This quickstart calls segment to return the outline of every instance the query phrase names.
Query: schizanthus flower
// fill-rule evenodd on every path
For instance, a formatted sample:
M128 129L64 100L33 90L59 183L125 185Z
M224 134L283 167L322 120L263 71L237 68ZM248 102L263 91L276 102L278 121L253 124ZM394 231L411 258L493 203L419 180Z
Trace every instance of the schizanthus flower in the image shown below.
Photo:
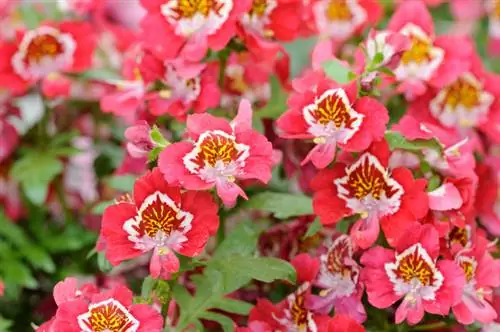
M370 149L360 155L356 160L336 163L332 169L322 170L313 180L311 185L314 191L313 204L315 213L319 216L322 223L326 225L339 222L342 218L350 216L359 216L360 218L353 226L350 234L356 244L363 248L368 248L378 237L380 224L389 243L393 243L400 234L408 225L425 216L428 210L428 199L424 190L426 186L426 180L421 179L415 180L409 170L404 168L397 168L390 171L387 166L390 153L387 145L383 140L371 145Z
M116 265L125 260L140 256L151 251L150 273L155 278L168 278L170 273L178 272L179 266L179 261L174 251L186 256L198 256L204 248L209 237L215 233L218 227L217 207L209 193L189 191L181 192L180 188L167 184L158 168L156 168L137 180L134 187L133 199L121 201L107 208L104 213L101 234L105 244L106 256L112 265Z
M361 262L364 266L361 273L361 278L365 284L370 304L378 308L387 308L403 297L403 300L396 311L396 317L395 322L398 324L406 320L413 325L422 320L425 312L442 315L447 315L451 307L459 303L465 282L463 272L452 260L437 260L439 253L439 241L437 232L431 225L423 225L415 224L406 231L402 232L394 250L384 248L379 246L372 248L365 252L361 258Z
M243 100L240 104L237 117L230 123L224 119L205 114L187 116L187 135L192 141L171 144L164 149L159 158L159 166L166 179L170 183L180 185L189 190L205 190L215 187L219 196L226 205L231 206L235 204L238 196L246 197L245 192L234 182L237 180L256 179L266 184L271 179L271 168L273 164L272 145L264 136L252 129L252 112L251 105L247 100Z

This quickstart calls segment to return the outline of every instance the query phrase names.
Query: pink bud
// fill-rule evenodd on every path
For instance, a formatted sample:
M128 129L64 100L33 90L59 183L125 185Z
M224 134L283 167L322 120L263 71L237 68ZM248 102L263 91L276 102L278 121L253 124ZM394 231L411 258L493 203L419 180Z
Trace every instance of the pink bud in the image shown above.
M155 147L155 145L150 136L151 127L149 125L146 121L140 121L136 124L126 129L125 133L125 137L127 140L127 149L130 155L134 158L139 158L146 157L151 150Z

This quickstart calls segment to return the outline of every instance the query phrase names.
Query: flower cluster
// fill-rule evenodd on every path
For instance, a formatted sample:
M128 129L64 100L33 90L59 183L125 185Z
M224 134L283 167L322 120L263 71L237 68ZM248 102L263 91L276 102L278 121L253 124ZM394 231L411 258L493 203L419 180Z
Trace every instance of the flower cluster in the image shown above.
M23 331L31 328L43 332L137 332L211 330L250 332L477 331L491 332L500 330L500 270L498 238L500 234L500 70L500 0L168 0L92 0L0 1L0 297L13 305L0 308L0 325Z

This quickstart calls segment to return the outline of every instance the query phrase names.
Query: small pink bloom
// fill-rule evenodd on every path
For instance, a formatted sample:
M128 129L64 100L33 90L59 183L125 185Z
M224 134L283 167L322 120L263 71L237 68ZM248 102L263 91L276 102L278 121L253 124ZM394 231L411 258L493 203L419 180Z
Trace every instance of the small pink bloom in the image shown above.
M55 331L65 332L82 331L86 332L99 331L103 331L115 329L126 331L149 332L161 332L163 329L163 319L158 311L145 304L132 304L133 296L132 292L124 286L118 286L108 291L92 295L90 299L79 299L62 303L58 308L55 319L50 327Z
M467 39L448 36L435 38L432 17L422 1L416 0L414 1L406 1L400 4L389 22L388 29L403 34L411 40L411 48L403 54L399 65L394 71L396 78L400 83L399 90L404 93L407 99L412 100L425 93L429 84L433 86L442 86L450 82L467 69L463 64L472 51L472 45ZM458 44L463 45L459 49L454 46Z
M292 85L297 82L300 87L296 85L288 101L289 109L277 120L277 124L282 133L280 135L285 138L313 140L316 145L304 159L303 163L310 161L318 168L326 168L335 158L337 146L347 152L359 152L365 150L374 141L382 138L389 118L386 108L375 99L368 97L356 98L356 86L352 84L342 86L315 73L311 73L311 80L306 76L302 77L309 82L300 82L293 80ZM305 89L301 88L303 83Z
M350 234L353 240L359 247L368 248L377 239L381 225L389 243L393 244L402 231L417 220L425 216L428 210L428 198L424 190L427 182L422 179L415 180L409 170L402 167L389 171L387 165L390 154L387 144L383 141L375 143L355 161L345 162L337 162L332 169L322 170L313 180L310 186L314 189L313 205L315 213L319 216L322 223L326 225L339 222L344 217L357 215L361 218L352 226Z
M273 152L271 143L263 135L252 129L252 113L251 104L246 100L242 100L236 117L230 124L226 119L218 118L208 114L190 115L187 120L187 135L192 141L182 142L171 144L162 151L159 158L159 166L168 182L174 184L178 184L189 190L206 190L215 187L219 196L226 206L234 205L238 196L246 197L244 191L234 182L238 179L244 180L255 179L267 184L271 177L271 168L273 164Z
M171 1L163 0L140 0L147 13L140 23L143 31L142 38L145 46L162 59L173 59L180 57L195 62L203 58L209 48L218 51L224 48L232 37L236 34L236 27L238 19L251 7L251 0L231 0L193 3L175 0Z
M471 249L462 251L455 257L455 261L463 270L466 280L465 286L463 289L461 301L453 307L453 312L459 323L466 324L471 324L475 321L482 323L492 323L497 317L497 313L491 304L492 292L494 288L500 286L500 266L485 248L480 246L476 246Z
M360 323L366 320L366 313L363 305L361 299L363 292L363 286L358 282L361 268L353 258L354 251L353 247L354 245L349 236L345 235L341 235L334 239L327 252L320 256L321 265L317 276L313 284L321 289L319 296L311 295L307 302L307 307L312 310L319 313L328 314L334 307L335 313L345 315Z
M148 252L152 252L150 264L150 273L155 278L161 277L166 279L173 273L177 272L179 268L179 261L174 252L190 257L199 255L205 246L209 237L215 233L218 227L217 207L209 193L191 191L181 192L179 187L168 185L157 168L137 180L134 187L134 201L123 201L109 207L104 211L101 234L105 243L106 256L112 265L117 265L122 261L141 256Z
M144 121L139 121L136 125L128 127L125 131L125 137L127 140L127 149L130 155L135 158L140 158L147 157L148 153L155 147L155 143L151 140L151 128L147 122L143 120Z
M305 6L305 10L311 12L310 18L312 26L313 24L316 31L321 37L330 38L335 41L342 42L363 31L364 28L370 25L375 25L381 17L383 13L383 9L378 0L331 1L329 0L319 0L313 2L311 5Z
M379 246L372 248L365 252L361 258L361 263L365 266L361 272L361 279L365 282L369 303L378 308L387 308L403 297L403 301L396 310L395 321L398 325L406 319L411 326L422 320L425 312L442 315L448 315L450 307L459 303L464 283L464 276L462 271L453 261L445 260L437 260L439 253L439 241L437 231L430 225L422 226L416 223L405 232L401 234L394 251Z

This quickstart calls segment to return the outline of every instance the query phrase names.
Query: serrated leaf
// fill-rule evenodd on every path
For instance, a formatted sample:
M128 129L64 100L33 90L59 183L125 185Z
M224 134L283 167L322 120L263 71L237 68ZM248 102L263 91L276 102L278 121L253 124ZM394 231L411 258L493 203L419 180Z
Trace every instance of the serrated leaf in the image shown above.
M271 257L243 257L239 255L236 255L228 257L221 261L217 261L214 265L222 274L235 277L240 276L244 276L268 283L277 280L286 280L295 283L296 277L296 273L294 267L286 261Z
M298 194L279 193L271 192L262 192L252 197L242 205L245 208L256 209L273 213L276 218L285 219L296 216L310 215L314 214L312 206L312 199L304 195Z
M226 312L242 315L248 315L253 306L252 304L239 300L228 298L222 298L214 303L214 308L216 308L222 310Z
M222 260L226 257L229 257L233 255L250 256L255 252L259 234L258 233L255 224L249 221L238 224L236 227L225 239L218 247L210 262L211 263L217 260Z
M173 296L174 298L181 308L181 310L189 310L189 305L192 300L191 296L184 286L180 285L181 284L176 284L173 288Z
M319 232L321 230L322 226L322 225L319 218L317 218L309 225L308 229L304 235L303 238L307 238L313 236Z
M385 138L391 150L400 149L410 151L420 151L423 149L433 149L441 153L443 152L443 148L439 142L435 139L423 140L425 139L408 140L398 132L389 131L385 133Z
M230 332L234 331L234 327L235 323L228 317L218 313L212 312L204 312L200 317L203 319L214 321L219 323L221 326L224 332Z
M329 78L341 84L345 84L350 82L350 77L353 77L350 74L351 71L346 67L338 60L330 60L323 63L322 66L325 73Z
M260 118L273 119L277 119L281 114L285 112L287 106L286 101L287 103L288 94L284 90L279 81L276 77L272 76L270 79L271 91L271 98L266 105L255 112L253 116Z
M34 289L38 287L38 282L33 276L29 268L25 265L18 261L11 258L4 258L0 267L1 274L5 283L12 283L16 284L21 285L27 288Z

